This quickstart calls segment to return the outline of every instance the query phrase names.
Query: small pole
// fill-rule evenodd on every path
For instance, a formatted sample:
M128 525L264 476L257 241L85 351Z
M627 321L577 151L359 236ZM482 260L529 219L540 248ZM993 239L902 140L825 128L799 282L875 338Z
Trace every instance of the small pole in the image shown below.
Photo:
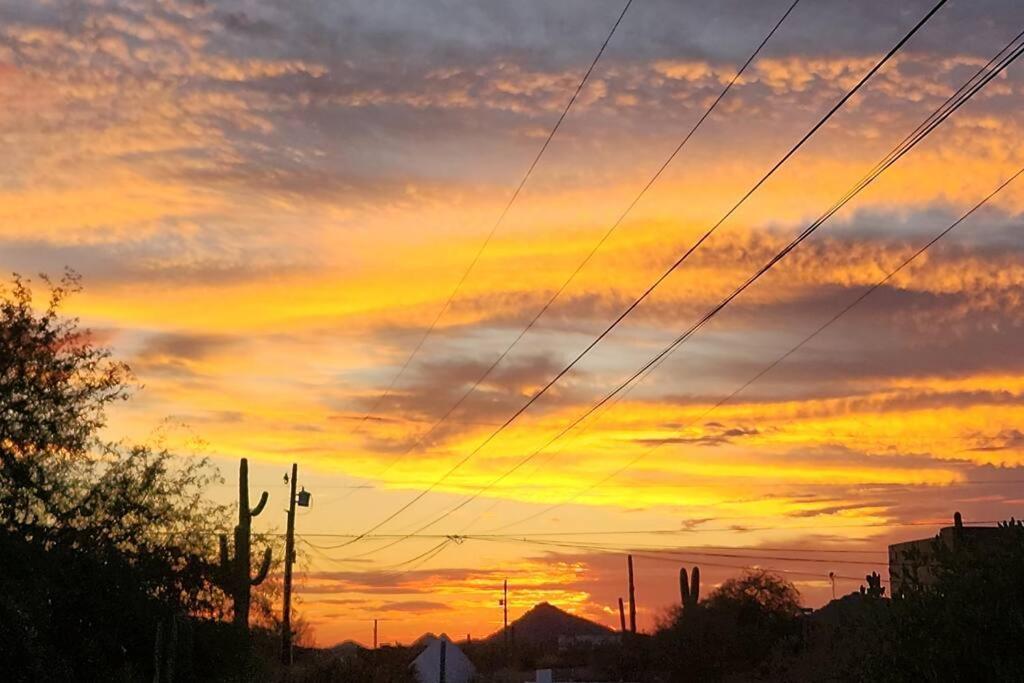
M284 578L282 624L282 663L287 666L291 666L292 660L291 603L292 591L292 565L294 561L294 535L297 477L297 464L293 463L291 475L289 505L287 513L286 545L284 563Z
M439 683L446 683L446 641L443 636L440 640L440 660Z
M373 649L376 650L378 649L378 619L373 619Z
M503 585L503 598L502 602L504 611L504 646L507 654L509 646L508 615L508 582L505 578Z
M636 633L636 612L635 593L634 578L633 559L631 554L627 556L628 584L629 614L629 624L631 633Z
M620 596L618 599L618 605L620 618L620 622L621 632L624 634L626 631L626 622L625 617L624 604L623 600Z

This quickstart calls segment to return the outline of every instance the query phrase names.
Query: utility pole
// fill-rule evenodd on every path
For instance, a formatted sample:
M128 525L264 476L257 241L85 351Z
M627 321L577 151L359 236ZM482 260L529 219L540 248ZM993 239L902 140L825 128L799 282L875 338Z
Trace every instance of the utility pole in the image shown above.
M504 639L504 647L507 655L509 647L508 615L508 582L505 578L503 585L503 598L501 601L504 611L504 619L503 617L504 627L503 631Z
M294 539L296 506L309 507L312 495L303 488L297 494L297 464L293 463L291 473L289 507L287 511L287 519L285 561L284 572L284 588L282 618L282 661L286 666L292 664L291 598L292 594L292 566L295 560Z
M620 628L624 638L626 631L626 623L623 598L619 597L618 600L618 604L620 620Z
M378 649L378 620L374 618L373 623L373 649L376 650Z
M291 601L292 587L292 566L294 558L294 529L297 479L297 464L293 463L291 472L289 505L287 513L286 544L284 563L284 576L282 626L282 662L287 666L292 663Z

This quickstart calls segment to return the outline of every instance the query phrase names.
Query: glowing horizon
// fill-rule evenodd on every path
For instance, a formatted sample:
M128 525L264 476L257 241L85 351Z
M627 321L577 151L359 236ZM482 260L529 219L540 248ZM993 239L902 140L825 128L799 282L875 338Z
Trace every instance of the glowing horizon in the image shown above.
M0 10L0 130L9 161L0 172L0 269L29 274L75 268L85 285L67 309L133 367L141 387L108 425L114 438L159 440L185 457L211 456L228 481L212 495L229 501L237 457L250 458L254 488L271 491L271 514L285 506L284 471L294 461L314 504L298 518L298 533L321 545L313 534L358 534L392 513L468 453L552 376L721 215L930 7L802 2L708 121L567 290L464 405L405 456L511 342L619 216L790 2L727 2L687 8L660 1L634 5L501 228L390 396L364 421L459 281L621 10L620 1L433 8L392 3L163 2L154 5L97 0L78 8L18 1ZM813 341L723 406L715 406L1022 167L1022 76L1015 64L687 343L629 395L430 531L434 533L607 531L606 544L668 545L665 535L614 535L627 530L692 528L676 545L865 549L864 564L763 561L763 566L789 571L811 606L831 598L828 571L851 578L886 568L885 544L933 532L906 521L1019 517L1024 463L1024 238L1024 186L1013 184L942 242ZM539 447L680 333L817 217L1015 34L1024 9L1004 0L946 6L865 88L602 344L502 435L381 533L405 533L453 507ZM410 642L426 631L482 637L500 627L500 581L512 581L512 619L542 600L616 628L625 560L597 550L493 541L452 543L420 566L401 565L439 543L419 538L352 562L379 542L325 551L300 544L299 609L319 644L368 639L374 616L381 620L381 640ZM638 557L641 628L649 630L677 597L676 564ZM747 561L697 554L708 591ZM261 530L283 529L284 515L267 514ZM618 477L589 488L661 443Z

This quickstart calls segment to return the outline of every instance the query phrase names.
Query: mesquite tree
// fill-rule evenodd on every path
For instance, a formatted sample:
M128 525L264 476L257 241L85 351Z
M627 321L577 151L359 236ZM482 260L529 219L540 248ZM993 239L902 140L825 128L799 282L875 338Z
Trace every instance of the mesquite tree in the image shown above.
M203 489L218 477L203 460L177 457L164 450L105 440L101 435L110 406L130 397L132 377L128 366L115 360L75 319L61 315L61 305L80 288L77 276L69 272L58 284L42 279L50 287L47 301L34 301L29 280L16 276L0 290L0 656L6 669L44 679L110 680L124 674L118 662L150 662L156 622L177 613L220 613L220 592L214 589L216 540L207 529L224 526L224 510L204 502Z

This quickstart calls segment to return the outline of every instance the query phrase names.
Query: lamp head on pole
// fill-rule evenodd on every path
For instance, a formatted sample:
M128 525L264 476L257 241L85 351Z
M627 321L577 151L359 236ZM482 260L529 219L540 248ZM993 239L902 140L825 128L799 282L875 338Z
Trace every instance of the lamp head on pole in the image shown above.
M303 507L310 507L311 493L306 491L303 487L296 495L296 501L298 506Z

